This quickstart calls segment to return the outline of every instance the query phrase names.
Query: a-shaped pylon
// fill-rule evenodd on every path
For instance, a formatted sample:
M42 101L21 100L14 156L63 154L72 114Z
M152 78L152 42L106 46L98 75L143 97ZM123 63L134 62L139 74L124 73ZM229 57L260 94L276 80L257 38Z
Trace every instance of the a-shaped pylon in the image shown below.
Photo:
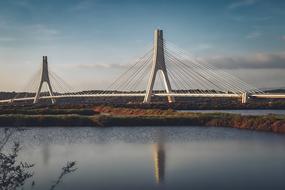
M143 102L146 103L150 103L154 85L156 77L158 71L161 71L163 77L165 89L168 94L172 92L170 83L166 68L165 62L164 51L163 32L162 30L156 29L154 35L154 41L153 56L153 60L150 77L149 78L146 91L146 94ZM174 102L174 97L170 96L168 96L168 101L169 103Z
M34 103L37 103L40 97L40 93L42 88L43 83L46 82L48 86L49 95L52 96L54 95L50 81L49 77L48 66L47 56L43 56L43 61L42 70L41 79L38 89L36 93L36 95L34 99ZM51 98L52 103L55 103L55 99L53 98Z

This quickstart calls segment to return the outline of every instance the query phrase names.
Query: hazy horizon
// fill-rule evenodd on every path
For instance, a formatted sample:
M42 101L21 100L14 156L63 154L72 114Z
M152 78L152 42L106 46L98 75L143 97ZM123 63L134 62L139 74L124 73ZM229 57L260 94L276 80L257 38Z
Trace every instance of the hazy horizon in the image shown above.
M235 0L173 1L167 0L149 1L125 0L121 1L109 0L104 1L98 0L63 0L59 1L53 0L47 1L25 0L0 1L0 91L21 91L28 82L31 77L41 66L42 56L48 56L50 69L76 89L103 89L115 79L137 58L141 56L152 46L153 36L153 31L158 28L163 29L165 39L173 43L182 49L206 60L211 64L236 76L258 88L264 88L285 87L285 27L284 23L285 13L285 1L279 0L274 1L260 0Z

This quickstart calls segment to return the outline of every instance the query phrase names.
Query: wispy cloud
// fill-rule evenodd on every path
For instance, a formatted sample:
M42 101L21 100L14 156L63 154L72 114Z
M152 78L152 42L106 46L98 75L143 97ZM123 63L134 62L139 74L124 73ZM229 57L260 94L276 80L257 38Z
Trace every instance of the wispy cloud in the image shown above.
M284 35L280 37L282 38L281 39L285 41L285 35Z
M28 9L32 9L33 8L32 3L30 0L14 0L10 2L12 3L11 4L16 6Z
M60 30L59 30L43 24L32 24L34 25L29 25L23 26L18 28L19 32L23 33L22 34L21 37L24 37L32 40L36 40L40 41L43 40L48 41L60 38Z
M16 41L16 38L8 37L0 37L0 42L9 42Z
M210 44L208 43L200 43L202 44L198 44L196 47L197 50L203 50L201 51L211 49L214 47Z
M258 0L240 0L236 1L232 3L227 7L230 9L236 9L238 8L251 6L257 3Z
M99 64L80 64L76 65L77 68L84 69L125 69L131 66L127 64L111 64L105 63L101 63Z
M247 17L249 16L235 15L237 16L233 16L232 19L233 20L237 22L262 22L271 20L274 17L270 16L255 16Z
M34 33L46 36L51 36L59 34L59 30L57 30L53 28L49 28L48 26L41 24L35 24L37 25L32 25L27 27L27 29Z
M94 3L89 0L83 0L79 1L76 5L75 3L72 7L71 5L71 8L68 10L73 11L83 11L92 7Z
M254 39L258 38L262 36L262 33L259 31L255 31L250 33L245 37L248 39Z
M271 53L265 53L261 52L263 53L258 53L252 54L245 56L214 56L205 58L205 60L209 62L209 63L222 69L285 69L285 52ZM127 69L132 65L128 64L122 64L104 63L100 63L94 64L96 63L92 64L78 64L74 66L73 67L81 69L88 69L86 70L95 69L114 69L125 70Z
M7 27L7 20L0 16L0 28L3 28Z
M58 29L48 25L38 23L25 25L13 22L9 20L5 20L0 18L0 41L5 42L10 42L18 40L28 40L33 41L31 40L36 40L38 41L43 40L47 41L56 39L61 38L61 31Z
M277 53L258 53L246 56L235 56L229 57L231 56L217 56L205 59L208 61L208 62L220 68L227 69L285 69L285 52L281 52Z

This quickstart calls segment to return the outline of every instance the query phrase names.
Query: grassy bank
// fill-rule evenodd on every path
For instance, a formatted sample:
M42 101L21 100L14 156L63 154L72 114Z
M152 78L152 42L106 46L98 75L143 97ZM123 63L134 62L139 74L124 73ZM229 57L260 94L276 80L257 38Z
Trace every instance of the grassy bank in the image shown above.
M92 109L54 109L44 108L38 109L40 108L32 109L23 108L21 109L0 109L0 115L7 114L14 114L33 115L62 115L69 114L86 115L92 115L99 114L99 113Z
M116 108L103 106L98 106L91 109L43 109L31 110L33 109L12 110L0 111L0 126L50 126L48 127L57 126L89 126L100 127L123 126L129 126L133 127L138 126L202 126L225 127L256 130L261 131L268 131L280 133L285 133L285 116L278 115L256 116L243 116L236 114L214 113L185 113L177 112L173 110L147 109Z

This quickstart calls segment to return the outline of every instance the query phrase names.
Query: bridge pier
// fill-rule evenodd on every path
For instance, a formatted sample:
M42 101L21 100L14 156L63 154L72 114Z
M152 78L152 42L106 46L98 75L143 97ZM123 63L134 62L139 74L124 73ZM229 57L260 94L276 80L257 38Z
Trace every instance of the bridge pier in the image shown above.
M50 82L48 69L48 65L47 56L43 56L43 62L42 69L41 80L35 97L33 103L37 103L40 97L40 93L42 88L43 83L46 82L48 86L49 95L52 96L54 96L53 90ZM53 105L55 103L55 99L52 98L51 100Z
M242 93L241 100L242 104L246 104L248 102L249 94L247 92L243 92L245 93Z
M158 29L156 29L154 35L154 41L153 56L153 60L150 77L149 78L147 86L146 91L145 97L143 103L150 103L153 90L154 84L156 77L158 71L161 71L163 76L164 84L166 91L168 94L172 93L170 82L166 68L165 62L164 51L163 35L163 31ZM174 97L169 95L168 97L167 95L168 101L169 103L174 102Z

